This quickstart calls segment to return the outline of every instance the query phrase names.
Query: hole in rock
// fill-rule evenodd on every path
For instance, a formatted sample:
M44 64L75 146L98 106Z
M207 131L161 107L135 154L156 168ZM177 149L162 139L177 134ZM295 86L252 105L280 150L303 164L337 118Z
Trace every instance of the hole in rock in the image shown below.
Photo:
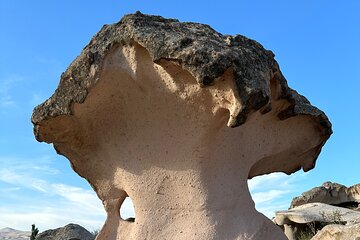
M252 198L255 203L255 207L257 211L262 213L270 219L272 219L275 215L275 211L285 210L289 208L292 198L297 195L291 190L296 189L296 183L301 182L301 178L306 175L300 173L296 173L290 176L284 173L276 172L255 177L254 177L248 181L248 187Z
M126 198L122 204L120 210L120 217L125 220L130 222L134 222L135 220L135 212L133 203L130 197L126 197Z

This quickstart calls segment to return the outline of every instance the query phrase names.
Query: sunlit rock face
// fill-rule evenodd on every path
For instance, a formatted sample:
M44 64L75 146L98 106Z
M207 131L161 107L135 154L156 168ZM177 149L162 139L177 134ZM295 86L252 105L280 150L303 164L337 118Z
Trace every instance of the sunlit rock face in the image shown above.
M325 203L315 202L317 203L306 203L300 206L295 207L288 210L282 211L277 211L273 220L279 226L284 229L284 232L289 240L293 240L302 239L303 233L314 234L322 229L323 225L332 224L340 224L352 225L360 222L360 212L345 208L333 206ZM323 239L356 239L354 238L320 238ZM341 230L339 229L345 230L347 229L337 228L335 229Z
M311 240L331 240L346 239L350 240L354 239L355 240L359 240L360 238L360 223L356 223L358 224L346 225L347 226L341 225L337 225L335 224L326 226L314 236Z
M314 203L318 202L333 205L352 209L356 210L360 210L360 184L356 184L349 187L336 183L329 182L325 182L321 186L313 188L310 190L303 193L299 196L293 198L290 208L293 208L305 204L310 203Z
M107 214L107 219L97 239L259 239L286 239L282 231L264 216L256 211L247 186L247 178L278 171L290 174L302 168L307 171L313 168L318 154L331 133L331 125L324 113L314 107L301 95L289 88L271 52L266 50L258 43L240 35L232 36L219 34L207 25L195 23L182 23L176 20L137 13L123 17L117 24L106 25L101 29L62 75L60 83L53 96L35 109L32 118L37 140L52 143L59 154L66 156L70 161L74 170L90 183L103 203ZM123 220L119 214L120 207L127 195L133 200L136 218L134 222Z

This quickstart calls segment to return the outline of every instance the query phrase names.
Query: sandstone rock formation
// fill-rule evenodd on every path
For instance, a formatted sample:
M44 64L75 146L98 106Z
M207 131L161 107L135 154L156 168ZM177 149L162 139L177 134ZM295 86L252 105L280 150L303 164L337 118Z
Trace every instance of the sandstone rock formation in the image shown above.
M299 231L310 231L309 226L319 226L319 228L312 232L315 233L323 227L324 224L317 224L320 223L345 223L350 226L344 227L340 225L324 229L323 233L318 235L317 239L336 239L336 236L347 236L347 231L352 231L351 225L360 222L360 213L359 209L360 195L360 184L349 187L336 183L328 182L324 182L321 187L317 187L305 192L300 196L294 198L288 211L278 211L274 220L275 224L282 226L286 234L289 239L296 239L299 234ZM352 239L350 238L338 238L341 239Z
M239 35L234 36L222 35L206 25L179 21L155 16L144 15L138 12L124 17L120 22L103 27L62 75L59 85L53 96L35 109L32 118L37 140L53 143L56 151L69 159L74 170L90 183L103 203L107 214L106 222L97 239L278 239L286 239L282 231L264 216L256 211L247 186L247 178L278 171L290 174L300 169L307 171L313 168L322 147L331 134L331 125L324 113L310 104L307 99L288 87L272 52L264 49L259 43ZM127 195L132 199L136 215L135 222L124 221L119 214L120 207Z
M316 221L321 222L332 222L336 221L343 222L347 223L360 222L360 212L344 208L321 203L309 203L284 211L277 211L276 213L275 222L280 225L284 222L290 221L298 223L308 223ZM335 212L338 216L339 220L334 220L333 216Z
M47 230L37 235L36 240L94 240L94 236L91 233L81 226L76 224L69 224L65 226L60 228L55 229Z
M304 204L309 203L319 202L343 207L356 209L359 207L360 199L360 183L353 186L349 187L336 183L329 182L325 182L322 186L314 188L306 192L302 193L302 195L293 199L290 208L296 207Z
M309 223L312 223L314 228L313 231L318 229L315 229L317 223L328 224L334 223L343 224L352 224L360 222L360 212L344 208L321 203L309 203L284 211L277 211L274 221L276 224L283 227L285 233L289 240L294 240L298 239L299 232L304 230L311 231Z
M356 224L347 226L341 225L328 225L326 226L314 236L311 240L360 240L360 223Z

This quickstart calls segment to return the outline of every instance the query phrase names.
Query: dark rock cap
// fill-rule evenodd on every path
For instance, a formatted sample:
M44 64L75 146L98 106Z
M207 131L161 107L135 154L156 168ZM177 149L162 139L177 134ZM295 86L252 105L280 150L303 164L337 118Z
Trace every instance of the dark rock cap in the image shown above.
M305 97L288 87L287 83L281 72L272 52L265 49L257 42L240 35L231 36L218 33L208 25L188 22L180 22L174 19L168 19L158 16L145 15L139 12L137 13L124 16L119 22L111 25L106 25L100 30L61 76L60 84L53 95L43 103L35 108L32 117L36 138L40 141L46 141L42 135L40 129L42 121L62 115L72 115L72 107L74 103L83 103L89 91L99 80L105 56L119 45L129 45L133 42L137 42L147 50L155 64L164 60L175 62L194 76L200 86L205 87L214 84L214 80L223 75L226 70L231 70L234 77L241 106L234 115L228 126L237 127L245 123L249 114L259 110L263 115L271 110L271 101L270 80L276 81L280 87L281 93L278 97L278 101L282 99L289 103L287 107L276 115L282 120L299 115L306 115L314 118L314 124L322 135L323 140L315 152L313 165L304 169L306 171L314 167L316 159L323 145L332 133L331 124L325 114L320 110L312 105ZM289 173L299 169L292 169Z

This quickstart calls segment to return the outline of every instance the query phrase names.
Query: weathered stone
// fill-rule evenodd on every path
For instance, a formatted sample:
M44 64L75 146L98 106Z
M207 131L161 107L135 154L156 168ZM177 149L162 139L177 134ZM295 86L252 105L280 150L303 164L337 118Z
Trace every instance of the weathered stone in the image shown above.
M360 223L356 224L350 225L347 226L341 225L328 225L326 226L314 236L311 240L360 240Z
M334 222L336 217L338 217L337 221L349 223L354 222L358 222L360 219L360 212L349 209L343 208L321 203L309 203L284 211L277 211L275 218L275 223L279 225L290 222L299 223L303 224L317 221L318 222Z
M334 223L351 224L355 223L360 222L360 212L344 208L321 203L308 203L291 209L286 211L277 211L274 221L277 225L282 226L287 237L291 240L296 240L299 229L301 230L307 228L309 223Z
M69 224L65 226L60 228L55 229L47 230L37 235L36 240L94 240L95 237L88 231L86 229L79 225L75 224Z
M336 183L329 182L325 182L322 186L314 188L310 190L305 192L300 196L296 197L292 200L290 208L302 205L308 203L320 202L322 203L356 209L360 202L360 184L357 184L348 188L346 186Z
M108 217L97 239L285 239L284 235L272 222L256 211L247 186L247 179L258 175L279 171L290 174L302 168L306 171L312 169L323 145L331 134L331 125L324 113L311 105L307 99L288 87L271 52L266 50L258 43L240 35L232 36L222 35L206 25L195 23L181 23L176 20L136 13L124 17L119 23L104 26L94 37L61 77L60 84L53 96L35 109L32 118L37 140L53 143L58 153L67 157L78 174L87 179L103 202ZM120 207L127 195L133 200L136 217L134 222L126 221L119 216Z

